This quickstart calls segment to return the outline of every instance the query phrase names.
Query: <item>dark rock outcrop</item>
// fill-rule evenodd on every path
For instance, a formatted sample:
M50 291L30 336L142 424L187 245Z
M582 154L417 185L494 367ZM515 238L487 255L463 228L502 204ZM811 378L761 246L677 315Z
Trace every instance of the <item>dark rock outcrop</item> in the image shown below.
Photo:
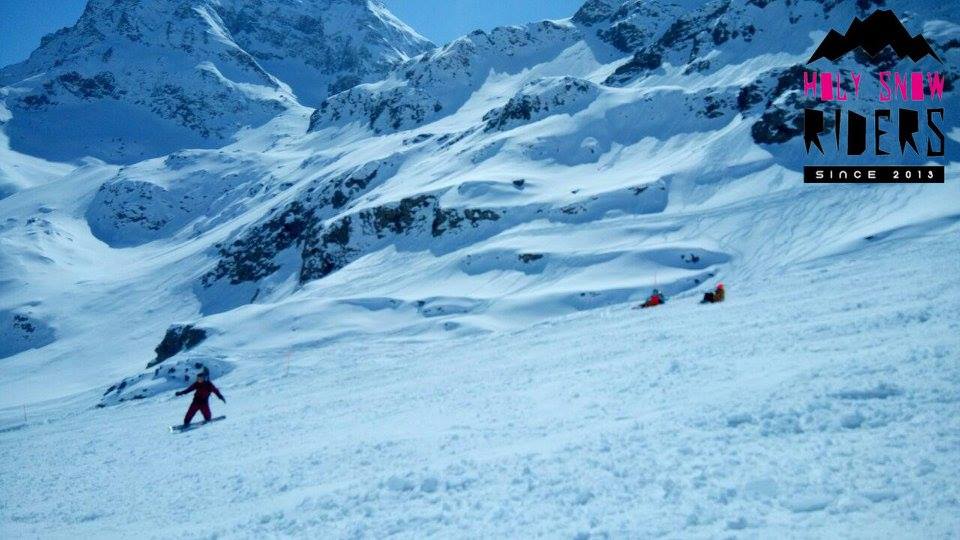
M56 341L56 334L54 330L47 322L28 312L0 310L0 359L9 357L31 349L39 349Z
M581 35L577 29L550 21L545 21L518 27L500 27L488 32L478 30L430 53L409 60L397 66L386 82L357 86L328 98L312 114L308 132L355 123L365 126L375 133L388 133L413 128L436 120L459 109L486 79L491 70L506 73L515 72L524 60L537 63L556 56L579 39Z
M574 114L588 107L600 93L599 87L592 82L572 77L560 77L535 80L523 88L504 105L486 113L482 119L486 122L485 131L503 131L515 126L534 122L555 114Z
M194 325L175 325L169 328L160 344L155 348L156 358L147 364L147 368L153 367L159 364L183 351L189 350L195 347L205 340L208 336L207 330L193 326Z

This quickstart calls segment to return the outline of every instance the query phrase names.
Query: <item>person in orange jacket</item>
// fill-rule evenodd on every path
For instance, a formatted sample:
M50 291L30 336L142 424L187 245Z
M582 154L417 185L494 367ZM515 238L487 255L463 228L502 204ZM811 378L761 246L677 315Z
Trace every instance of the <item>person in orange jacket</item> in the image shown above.
M705 293L703 299L700 303L719 303L724 301L725 297L725 289L723 283L719 283L714 291Z

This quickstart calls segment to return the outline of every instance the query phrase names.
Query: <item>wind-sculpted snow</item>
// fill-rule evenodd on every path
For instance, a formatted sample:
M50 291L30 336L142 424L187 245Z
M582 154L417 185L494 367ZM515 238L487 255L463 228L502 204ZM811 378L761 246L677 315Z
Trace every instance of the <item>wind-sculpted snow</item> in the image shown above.
M697 92L685 92L675 88L668 87L632 95L628 101L621 95L607 93L604 98L607 102L605 107L595 107L578 119L578 129L573 134L560 129L557 133L540 135L520 145L517 151L530 160L546 160L570 166L598 163L616 147L640 144L644 141L669 141L697 135L705 130L723 130L737 125L736 93L731 88L707 89Z
M506 270L521 272L528 275L541 274L545 272L565 273L576 269L606 264L622 258L629 259L628 264L638 265L644 263L651 263L667 268L675 268L692 271L708 269L730 261L729 255L693 247L688 248L676 247L672 248L651 249L644 251L626 251L618 250L578 254L559 252L518 252L514 250L492 249L468 254L460 260L460 270L469 275L475 275Z
M149 2L122 2L91 0L77 24L46 37L27 61L0 70L0 86L9 86L7 105L13 116L6 129L15 150L63 162L89 155L113 162L132 162L188 147L220 147L244 126L258 126L295 105L295 94L316 105L329 94L364 81L377 80L394 64L432 48L432 44L392 17L382 6L346 0L267 4L242 0L160 0Z
M196 235L237 217L259 198L271 196L271 192L282 191L283 187L271 173L267 164L252 161L249 156L226 155L201 151L172 154L165 159L141 163L127 168L116 178L102 184L87 208L86 219L94 236L113 247L130 247L172 236L191 224L190 234Z

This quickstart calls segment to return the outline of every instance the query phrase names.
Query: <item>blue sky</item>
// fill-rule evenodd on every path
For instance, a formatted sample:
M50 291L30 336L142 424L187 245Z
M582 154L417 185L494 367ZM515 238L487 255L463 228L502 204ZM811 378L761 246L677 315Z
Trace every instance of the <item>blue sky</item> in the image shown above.
M570 17L584 0L384 0L387 6L399 17L431 40L441 44L478 28L487 29L502 25L517 24L537 20ZM41 37L62 27L73 25L83 10L87 0L0 0L0 67L23 60L39 43Z

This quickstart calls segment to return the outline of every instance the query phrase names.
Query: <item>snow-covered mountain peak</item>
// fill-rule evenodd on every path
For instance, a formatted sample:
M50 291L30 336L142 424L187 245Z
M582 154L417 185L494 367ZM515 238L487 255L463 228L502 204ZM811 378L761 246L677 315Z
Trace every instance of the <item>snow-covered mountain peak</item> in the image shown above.
M301 101L315 104L330 94L362 82L379 79L392 65L432 48L431 43L399 21L377 2L352 0L324 0L265 2L261 0L91 0L76 24L45 37L37 50L24 62L0 70L0 85L9 87L6 103L13 116L6 129L13 149L54 160L72 160L88 155L111 161L129 162L164 154L183 147L220 147L242 127L259 125Z
M271 2L244 0L214 0L214 8L221 16L232 38L270 72L291 86L302 103L315 106L328 96L358 84L379 79L391 66L434 48L433 44L390 13L378 0L316 0Z

